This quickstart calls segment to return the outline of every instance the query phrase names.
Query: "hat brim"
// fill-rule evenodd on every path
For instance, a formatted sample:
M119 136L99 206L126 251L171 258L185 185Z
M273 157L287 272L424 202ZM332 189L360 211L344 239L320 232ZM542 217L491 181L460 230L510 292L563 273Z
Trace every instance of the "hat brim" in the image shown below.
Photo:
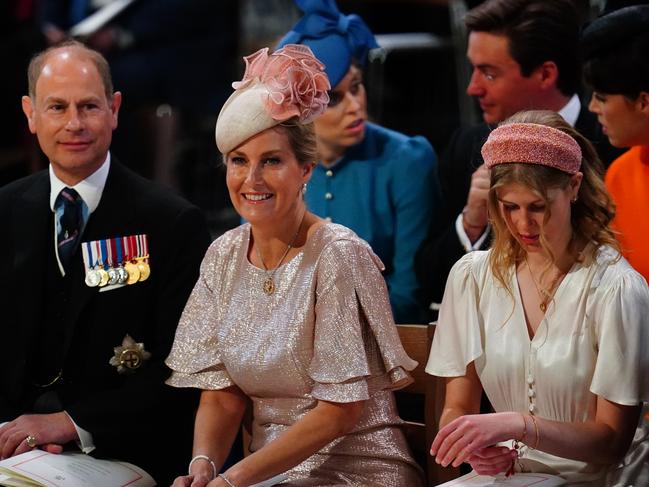
M269 115L265 107L269 92L265 85L256 81L249 86L235 91L224 104L217 119L215 130L216 145L221 153L225 155L255 135L280 123Z

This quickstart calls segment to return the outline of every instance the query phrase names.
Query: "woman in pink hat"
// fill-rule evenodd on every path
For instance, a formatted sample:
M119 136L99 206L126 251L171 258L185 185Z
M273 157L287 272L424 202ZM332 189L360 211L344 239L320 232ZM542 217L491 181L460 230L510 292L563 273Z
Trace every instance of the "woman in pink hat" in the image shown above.
M469 253L453 267L442 302L437 328L426 371L447 378L445 407L431 452L443 466L468 462L476 472L491 475L507 472L545 472L563 477L568 485L604 486L608 470L628 449L638 418L640 402L649 398L649 352L649 291L645 281L621 256L613 233L608 226L615 212L612 202L593 166L597 156L591 144L554 112L520 112L492 131L481 152L490 171L489 213L495 234L491 250ZM481 391L485 391L496 413L479 415Z
M167 383L176 387L195 387L203 389L195 424L194 451L188 474L177 478L173 486L246 487L285 472L289 480L281 485L319 486L330 485L421 486L420 471L409 454L391 391L411 382L408 372L417 364L403 351L392 316L380 261L365 242L343 226L324 221L307 210L302 193L316 162L316 144L312 121L327 107L329 82L321 64L306 46L288 45L270 55L267 48L245 58L247 67L243 80L233 84L235 91L223 106L216 124L216 141L227 167L227 184L234 207L247 222L217 239L206 254L198 281L184 311L167 364L174 372ZM251 454L224 472L219 472L240 428L247 407L250 412Z

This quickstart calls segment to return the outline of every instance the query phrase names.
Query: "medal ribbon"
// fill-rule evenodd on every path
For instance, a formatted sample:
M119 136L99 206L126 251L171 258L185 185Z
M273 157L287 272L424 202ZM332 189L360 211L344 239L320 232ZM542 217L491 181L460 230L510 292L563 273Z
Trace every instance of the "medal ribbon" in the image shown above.
M143 252L143 256L147 261L148 262L149 255L148 246L148 242L147 235L143 234L139 236L141 239L141 243L142 241L141 247Z
M104 269L105 269L109 268L112 264L112 262L109 255L109 251L108 249L107 242L104 238L104 240L100 240L101 252L102 261Z
M132 258L131 255L129 243L129 238L130 237L126 236L121 238L124 251L124 262L130 262Z
M116 237L108 240L109 245L109 249L111 260L111 264L113 268L117 268L120 263L117 256L116 241L117 241Z
M144 257L143 248L141 237L143 237L141 235L137 235L136 238L137 246L137 250L138 258L142 258Z
M98 241L93 241L92 244L93 249L95 252L96 258L95 262L101 267L103 268L104 267L104 263L101 258L100 242Z
M147 239L146 234L142 234L137 236L139 245L140 257L144 258L148 263L149 260L149 243Z
M140 255L139 256L139 251L137 243L137 237L133 235L129 237L129 241L131 250L131 255L133 260L137 259Z
M122 239L123 238L119 237L115 239L113 240L115 240L118 265L122 267L123 261L124 263L123 256L122 243Z
M94 267L92 257L92 248L90 242L83 242L82 245L82 253L85 265L86 265L86 269L91 269Z

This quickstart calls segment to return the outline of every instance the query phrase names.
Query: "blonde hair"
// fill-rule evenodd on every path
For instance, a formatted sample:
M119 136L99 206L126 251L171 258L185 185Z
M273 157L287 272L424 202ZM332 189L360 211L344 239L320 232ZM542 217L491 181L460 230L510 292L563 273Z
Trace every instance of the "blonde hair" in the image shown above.
M316 136L313 122L303 124L295 117L279 124L285 131L288 137L290 145L298 162L302 165L317 162L317 151Z
M315 131L313 122L306 123L301 123L297 117L293 117L285 121L271 128L271 129L284 131L288 139L289 145L298 163L303 166L312 163L317 163L317 148ZM227 166L227 154L222 154L222 161L223 165Z
M572 127L557 113L549 111L526 111L515 114L500 124L531 123L545 125L563 131L572 137L579 145L582 151L581 172L583 176L576 201L571 205L572 242L578 241L595 243L579 257L586 263L592 262L600 246L608 245L620 250L614 234L609 225L615 214L615 206L604 185L603 178L603 167L591 143ZM494 233L490 255L490 265L496 278L511 295L512 291L507 284L510 269L523 259L525 251L510 232L501 214L496 190L510 184L517 184L530 189L546 203L545 209L544 222L548 221L551 216L547 193L551 189L566 189L570 183L571 175L554 168L537 164L510 163L497 165L491 168L488 204L490 219ZM541 232L540 244L554 262L555 258Z

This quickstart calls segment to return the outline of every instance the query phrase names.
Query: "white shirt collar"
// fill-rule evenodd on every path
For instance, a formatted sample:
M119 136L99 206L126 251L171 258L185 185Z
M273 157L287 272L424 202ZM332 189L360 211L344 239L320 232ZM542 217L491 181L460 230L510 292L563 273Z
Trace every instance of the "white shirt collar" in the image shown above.
M579 97L575 93L569 101L558 113L573 127L575 126L581 110L581 103Z
M92 174L72 187L81 197L88 208L89 213L93 213L99 204L105 185L110 167L111 157L109 151L103 164ZM50 207L54 212L54 205L57 197L61 190L67 185L57 178L50 163L49 169L50 185Z

